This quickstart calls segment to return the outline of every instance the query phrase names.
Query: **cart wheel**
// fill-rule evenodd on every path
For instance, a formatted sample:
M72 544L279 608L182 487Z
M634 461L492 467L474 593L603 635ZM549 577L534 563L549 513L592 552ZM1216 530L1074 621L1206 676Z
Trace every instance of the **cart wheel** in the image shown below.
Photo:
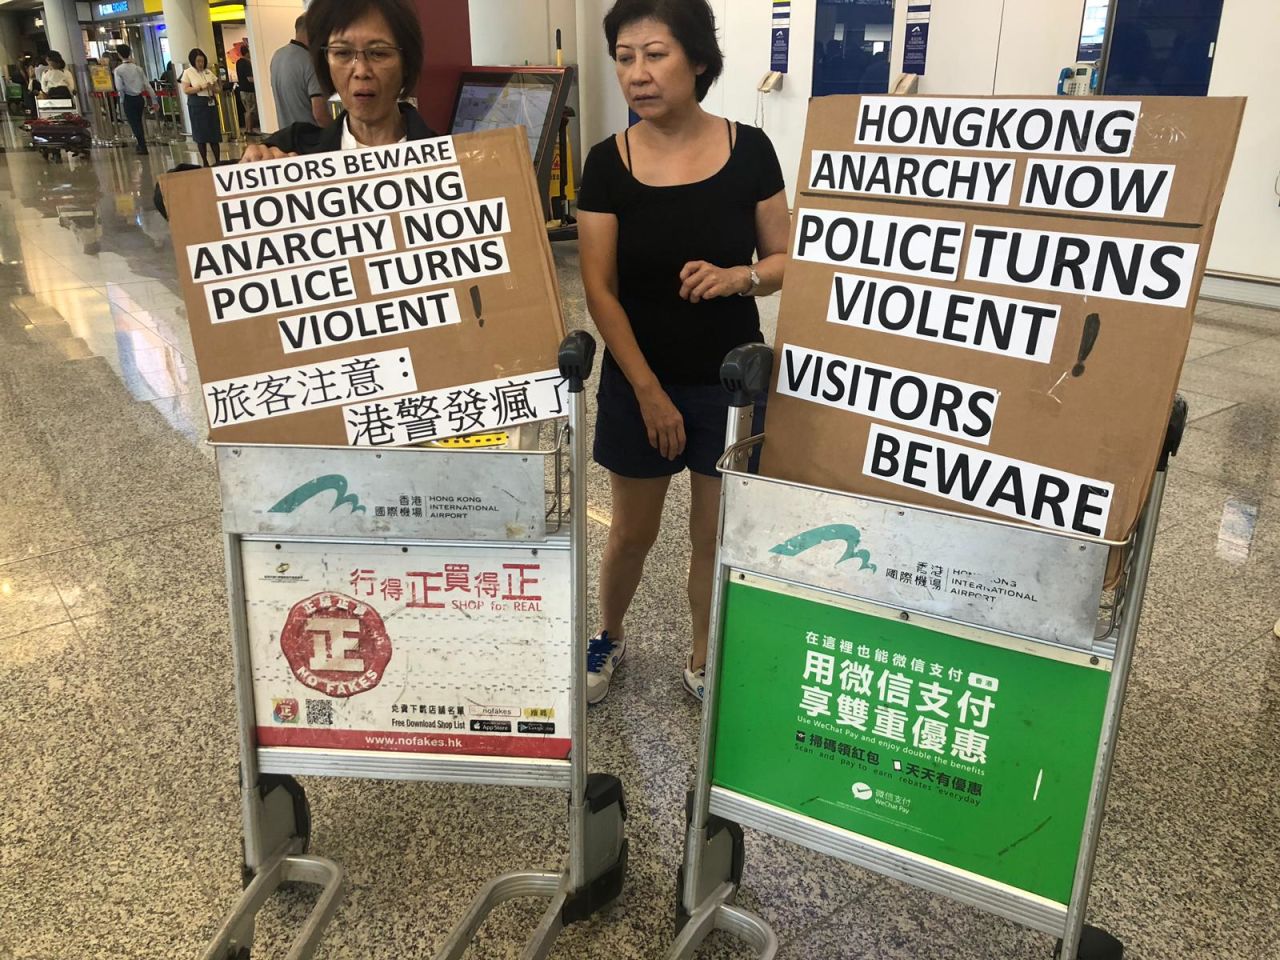
M287 795L292 805L292 836L301 839L301 853L305 854L309 851L311 838L312 822L309 800L302 785L291 776L283 775L264 774L259 777L258 790L263 798L277 790L283 790ZM241 865L242 887L247 888L256 873L249 867L242 856ZM287 883L281 886L288 889L295 885Z
M1077 956L1077 960L1122 960L1124 953L1123 943L1112 935L1101 929L1086 924L1083 928ZM1062 941L1058 940L1054 953L1054 958L1060 957L1062 949Z
M283 789L288 795L292 802L294 826L294 835L302 840L302 853L308 853L310 846L312 822L309 800L302 785L293 776L264 774L260 777L259 788L264 797L276 789Z

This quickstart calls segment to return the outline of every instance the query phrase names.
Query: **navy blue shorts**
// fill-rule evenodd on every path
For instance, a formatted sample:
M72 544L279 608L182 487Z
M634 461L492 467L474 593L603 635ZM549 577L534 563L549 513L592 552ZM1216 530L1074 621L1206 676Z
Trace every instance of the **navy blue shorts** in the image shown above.
M597 394L598 407L592 457L598 464L623 477L638 479L672 476L686 469L712 477L721 476L714 467L723 454L730 395L721 385L681 384L664 384L663 388L683 417L686 440L685 449L673 460L666 459L650 442L637 399L624 374L612 364L603 363ZM756 424L762 423L762 407L756 410Z

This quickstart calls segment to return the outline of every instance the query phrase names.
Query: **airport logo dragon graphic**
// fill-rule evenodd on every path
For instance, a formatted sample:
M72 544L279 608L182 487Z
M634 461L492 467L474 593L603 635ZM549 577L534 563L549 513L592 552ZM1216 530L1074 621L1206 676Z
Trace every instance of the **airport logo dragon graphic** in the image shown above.
M367 507L361 504L357 495L348 493L348 479L341 475L334 474L321 476L300 486L279 500L268 512L275 513L292 513L314 498L326 492L333 492L336 500L330 509L330 513L344 505L349 506L351 514L367 512Z
M783 556L796 556L821 544L834 541L845 543L844 554L835 562L836 566L849 560L856 559L860 562L859 570L875 573L878 569L871 561L870 551L860 547L861 534L857 527L846 524L832 524L818 527L799 534L771 548L771 553Z

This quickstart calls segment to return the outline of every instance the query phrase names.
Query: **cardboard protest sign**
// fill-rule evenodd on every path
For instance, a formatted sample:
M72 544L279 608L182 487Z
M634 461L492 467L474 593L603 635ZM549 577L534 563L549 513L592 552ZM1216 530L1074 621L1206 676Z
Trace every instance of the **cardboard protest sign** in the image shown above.
M782 479L1119 541L1132 531L1153 474L1189 340L1195 304L1243 110L1243 99L824 97L811 102L777 336L774 390L769 401L762 472Z
M163 186L213 442L245 444L398 446L512 426L563 413L564 388L555 357L564 332L556 281L527 143L519 129L502 130L166 175Z

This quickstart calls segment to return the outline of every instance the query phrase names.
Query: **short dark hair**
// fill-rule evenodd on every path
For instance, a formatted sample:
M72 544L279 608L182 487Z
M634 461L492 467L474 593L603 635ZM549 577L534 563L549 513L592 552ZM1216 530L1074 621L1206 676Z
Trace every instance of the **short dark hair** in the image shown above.
M54 69L61 70L65 70L66 66L65 61L61 55L55 52L51 52L48 56L48 65Z
M193 48L189 51L187 61L190 67L194 68L198 57L204 57L206 61L206 69L209 69L209 60L204 51L199 48Z
M325 47L332 35L372 13L381 14L387 22L391 33L401 50L402 80L401 96L408 94L416 88L423 64L423 35L416 11L408 0L313 0L305 15L310 52L317 78L324 92L330 95L335 92Z
M118 44L115 50L122 59L127 59L131 57L132 51L130 47L126 44Z
M304 13L296 18L294 23L295 33L298 31L303 29L306 23L306 14Z
M692 64L705 67L704 72L696 77L695 88L698 101L702 101L723 71L723 55L717 40L714 12L707 0L618 0L605 16L603 23L610 56L615 59L618 34L624 26L645 19L653 19L666 24Z
M250 52L249 45L246 43L242 43L238 45L238 46L241 57L250 57Z

